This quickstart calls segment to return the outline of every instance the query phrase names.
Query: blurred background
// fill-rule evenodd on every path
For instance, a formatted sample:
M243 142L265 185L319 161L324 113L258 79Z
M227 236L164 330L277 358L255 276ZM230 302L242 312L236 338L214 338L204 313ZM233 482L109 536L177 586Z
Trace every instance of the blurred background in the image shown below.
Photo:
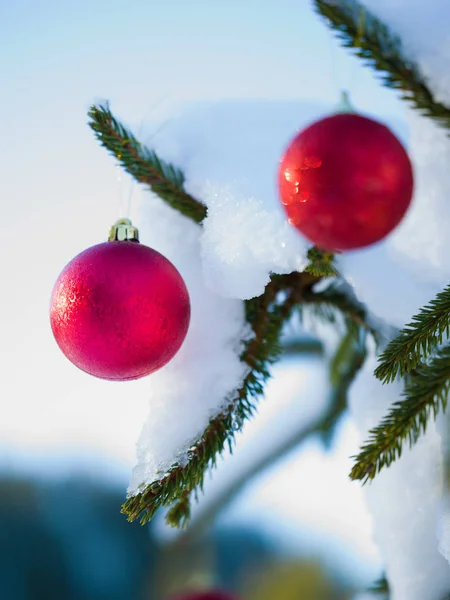
M246 1L230 0L225 3L139 0L62 3L56 0L0 2L2 142L0 146L0 197L6 225L3 229L1 323L2 332L0 398L2 413L0 425L0 599L5 600L126 600L161 600L183 590L216 587L231 591L246 600L344 600L356 597L382 575L382 563L372 539L372 526L360 485L348 481L349 464L360 440L350 419L344 415L326 444L316 436L303 443L305 431L324 407L330 393L327 356L321 343L298 329L287 333L286 355L276 368L257 416L238 437L235 454L225 457L207 484L188 531L175 532L166 528L162 514L149 526L127 523L120 511L135 458L135 443L146 415L145 380L119 386L91 378L68 363L57 349L48 324L48 301L56 275L75 254L104 238L130 183L119 177L112 160L98 146L86 124L89 104L107 98L114 112L148 140L158 132L145 131L146 122L157 120L158 111L169 114L171 105L187 100L281 99L335 106L341 89L349 89L354 105L402 128L404 124L401 101L340 47L315 13L309 0Z

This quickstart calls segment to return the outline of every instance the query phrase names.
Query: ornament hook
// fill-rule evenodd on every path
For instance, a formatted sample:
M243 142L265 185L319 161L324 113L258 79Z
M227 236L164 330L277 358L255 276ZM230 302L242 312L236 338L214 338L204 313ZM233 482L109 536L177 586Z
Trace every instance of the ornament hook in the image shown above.
M132 241L139 242L139 234L138 229L133 226L130 219L126 218L118 219L115 224L111 228L109 234L108 241Z

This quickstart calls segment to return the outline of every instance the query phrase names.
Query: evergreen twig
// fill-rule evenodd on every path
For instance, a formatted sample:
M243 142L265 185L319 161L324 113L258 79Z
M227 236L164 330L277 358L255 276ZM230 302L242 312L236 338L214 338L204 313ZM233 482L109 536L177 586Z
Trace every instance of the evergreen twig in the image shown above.
M89 125L94 132L101 145L114 155L125 170L139 182L148 185L152 191L171 206L185 216L199 223L206 217L207 207L184 190L184 175L182 171L174 166L165 162L152 150L139 143L134 135L117 120L110 111L109 105L91 106L88 115L90 119Z
M277 360L281 351L279 340L284 323L288 320L296 304L301 301L302 294L316 282L317 278L309 274L295 272L287 275L273 275L263 294L245 302L247 321L251 326L255 336L247 343L241 358L250 368L243 384L224 412L212 419L200 439L192 445L188 462L184 465L174 464L161 480L152 482L136 495L129 498L121 508L130 521L139 519L143 524L151 519L160 507L174 505L168 515L168 523L173 526L179 526L187 521L189 508L188 496L198 488L202 488L203 481L206 470L215 464L218 456L227 444L231 451L236 428L252 415L254 410L254 402L263 391L264 384L270 375L269 366Z
M441 103L436 101L417 65L404 56L401 41L379 20L355 0L314 0L314 5L317 12L326 19L329 26L334 29L345 47L354 49L357 56L363 59L367 64L383 74L382 81L384 85L399 91L403 99L410 103L423 115L434 119L437 123L446 128L450 129L450 108Z
M427 358L434 349L443 342L444 337L448 337L450 329L450 286L447 286L443 291L437 294L436 298L420 310L418 314L413 317L412 322L405 327L396 338L391 341L379 358L380 363L375 372L376 377L385 383L393 382L399 373L402 376L414 370L419 365L423 358Z
M309 249L307 256L310 262L305 269L305 272L307 272L318 277L328 278L337 276L338 273L334 265L334 255L329 252L323 251L314 246Z
M332 311L338 310L344 313L349 320L366 327L365 312L357 301L348 294L331 288L317 295L312 292L312 286L324 277L334 277L338 274L333 264L334 256L313 247L308 254L310 263L303 274L295 272L288 275L273 275L263 294L245 302L246 318L254 333L254 338L247 343L241 358L250 368L241 388L230 402L226 410L211 421L202 436L191 446L187 463L183 465L173 464L162 479L150 483L135 496L129 497L121 509L131 521L139 518L142 524L149 521L160 507L170 507L166 519L173 526L185 526L189 519L191 494L201 488L206 470L215 464L218 456L227 444L231 450L235 430L254 412L254 401L263 391L263 386L269 375L269 365L276 361L281 352L280 339L282 329L295 306L304 301L315 304L316 310L329 318ZM206 207L183 189L184 177L182 171L160 159L155 152L140 144L129 130L119 123L106 105L91 108L89 115L91 119L90 125L100 142L138 182L146 184L173 208L196 222L201 223L206 215ZM337 414L345 409L346 390L363 357L354 355L351 361L351 369L343 373L336 387L332 405L335 409L320 426L324 438L330 438Z
M331 398L330 405L332 409L325 416L318 431L321 435L323 441L326 446L329 446L333 438L338 421L338 417L346 411L347 407L348 391L353 381L365 362L367 353L365 341L367 332L364 328L358 326L352 322L349 322L347 330L343 336L330 362L330 368Z
M374 584L368 591L372 593L372 594L383 595L383 600L388 600L389 594L389 585L387 580L385 576L384 576L374 583Z
M322 414L313 423L302 424L300 428L290 436L285 437L279 444L268 453L263 451L253 462L249 463L247 468L240 471L223 493L204 509L191 525L187 536L191 539L201 536L222 511L245 486L247 482L274 464L288 453L298 447L313 436L319 435L326 446L331 444L336 426L347 409L347 392L352 381L364 363L366 355L364 330L359 330L364 335L358 335L352 330L348 330L344 335L335 355L330 363L330 378L331 388L329 404ZM283 354L286 355L286 346L283 344ZM351 329L355 327L352 322Z
M440 410L445 410L450 386L450 346L446 346L437 352L428 364L419 366L412 377L407 382L402 400L395 402L380 424L370 431L368 440L357 457L350 475L351 479L366 481L374 478L381 469L388 466L401 456L402 448L405 441L409 442L410 447L417 442L420 435L425 432L428 420L432 415L435 419Z
M364 305L358 301L350 287L341 280L337 280L336 282L332 282L325 290L319 292L315 292L311 290L305 292L303 296L303 303L311 308L316 316L325 321L334 322L336 317L336 310L344 316L345 320L353 323L359 327L363 328L371 334L378 344L379 333L375 327L371 322L367 311Z
M331 442L336 425L347 408L346 398L349 382L363 364L364 354L356 351L341 372L339 377L334 381L329 404L323 414L315 421L306 425L302 424L301 428L292 435L285 438L269 454L262 452L254 462L250 463L246 469L240 471L229 487L211 505L207 507L193 523L190 528L189 539L200 536L205 530L217 517L221 512L245 486L247 482L273 465L288 453L298 447L313 436L319 435L327 446Z

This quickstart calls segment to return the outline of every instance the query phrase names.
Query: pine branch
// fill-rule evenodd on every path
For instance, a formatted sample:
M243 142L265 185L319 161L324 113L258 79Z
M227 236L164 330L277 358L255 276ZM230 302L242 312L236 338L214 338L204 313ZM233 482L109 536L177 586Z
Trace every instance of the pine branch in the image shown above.
M416 443L421 434L425 432L428 420L432 415L435 419L440 410L445 410L450 386L450 346L446 346L437 352L435 357L426 365L421 365L407 383L402 400L394 403L389 412L379 425L369 432L369 439L357 457L350 475L351 479L366 481L373 478L383 467L387 467L400 457L404 442L408 441L410 447Z
M176 526L185 526L189 520L191 495L201 489L206 470L215 465L218 456L227 445L231 449L236 429L253 414L255 400L262 394L265 381L270 376L269 366L275 362L281 353L280 338L283 325L289 318L294 307L304 301L313 302L312 286L323 277L334 277L338 274L333 265L334 255L312 248L308 254L310 263L304 273L295 272L288 275L273 275L263 295L245 302L246 318L253 330L254 337L247 345L241 358L250 368L242 386L223 413L212 419L202 436L190 448L188 460L185 465L173 464L163 478L148 485L135 496L129 498L121 508L130 521L140 519L142 524L149 521L160 507L171 507L166 518L169 524ZM107 106L93 106L89 113L91 120L90 125L102 145L119 160L123 167L138 181L146 184L172 207L199 224L206 217L206 207L184 191L184 177L182 171L169 164L164 163L155 153L139 143L130 131L116 120ZM315 301L325 314L327 306L337 307L357 323L362 324L365 314L357 302L336 291L332 298L329 289ZM340 411L345 410L345 398L351 375L357 367L355 363L350 371L344 375L336 389L332 404ZM322 432L324 436L334 427L333 415L329 415L326 423L322 423Z
M284 439L269 454L262 452L254 462L250 463L246 469L241 470L228 488L209 506L202 513L192 524L189 531L189 540L201 535L239 493L244 489L245 485L267 469L275 464L288 453L295 449L315 435L319 435L328 442L332 439L334 428L347 408L341 393L335 391L339 386L340 382L331 393L329 405L322 415L314 422L304 425L291 436Z
M206 216L207 211L206 206L187 193L184 189L184 175L181 170L161 160L154 151L141 144L130 131L117 121L106 104L102 106L92 106L88 113L90 120L89 125L94 132L101 145L107 149L119 162L126 171L139 182L148 185L150 189L173 208L199 224Z
M324 347L322 342L314 338L302 338L295 339L283 340L281 344L283 356L296 356L305 355L309 356L316 355L322 356L324 353Z
M330 382L332 386L329 404L323 414L317 419L311 423L304 425L291 436L285 439L268 453L263 452L245 469L241 471L222 494L204 510L192 524L187 535L190 540L201 535L229 504L237 494L239 494L248 482L274 464L289 452L298 447L313 436L319 435L328 447L331 443L336 426L347 409L347 394L351 383L356 375L363 365L366 356L365 341L366 332L362 330L355 331L355 325L351 323L350 328L343 337L342 341L330 365ZM290 354L290 347L283 344L283 355Z
M437 123L446 128L450 128L450 108L434 100L433 95L428 86L417 65L404 56L400 39L392 34L386 26L355 0L314 0L314 5L317 12L326 19L329 26L334 29L345 47L352 48L356 51L356 55L363 59L368 65L383 73L382 80L384 85L399 91L402 98L410 103L423 115L435 119Z
M122 509L130 521L140 519L142 524L152 519L159 507L174 505L168 515L169 525L178 526L187 522L189 507L189 495L202 486L206 470L215 464L218 456L227 445L231 450L236 429L253 414L256 400L263 392L264 384L270 375L269 366L277 360L281 352L281 347L279 342L283 326L306 290L310 289L318 279L311 275L294 272L288 275L274 275L261 296L245 302L247 320L255 335L247 344L241 358L250 368L243 384L224 412L212 419L201 438L192 445L188 462L183 466L175 463L161 480L154 481L139 493L126 501Z
M341 280L337 280L321 292L306 291L303 295L303 300L304 304L310 306L317 317L323 320L334 323L336 318L336 311L342 314L347 322L351 322L369 332L378 344L379 338L379 332L371 323L365 306L359 302L348 284Z
M347 408L348 391L353 381L365 362L367 353L366 348L366 332L364 328L360 328L352 322L350 322L346 332L340 342L330 363L330 382L332 386L330 406L335 408L329 413L328 417L323 419L319 432L325 445L328 446L331 444L339 417Z
M387 580L385 576L384 576L378 580L368 591L374 594L383 595L384 600L388 600L389 594L389 585Z
M414 316L412 322L405 327L395 339L390 342L379 358L380 363L375 372L376 377L384 383L393 382L399 373L402 376L414 370L419 365L423 358L427 358L432 351L443 342L444 337L448 337L450 329L450 285L441 292L437 294L436 298L420 310L418 314Z
M333 263L334 259L334 254L321 250L314 246L309 249L307 256L310 262L304 271L316 276L326 278L338 276L338 273Z

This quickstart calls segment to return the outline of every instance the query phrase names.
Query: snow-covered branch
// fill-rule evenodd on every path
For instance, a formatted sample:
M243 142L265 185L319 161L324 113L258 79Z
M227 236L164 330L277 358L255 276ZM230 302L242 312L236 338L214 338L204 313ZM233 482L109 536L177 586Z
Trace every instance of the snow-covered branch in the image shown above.
M146 185L173 208L194 221L199 223L206 217L206 206L194 198L184 190L184 175L181 170L165 162L152 150L141 144L131 132L115 118L107 105L92 106L88 114L90 118L89 125L94 132L101 145L106 148L135 180Z
M430 117L446 128L450 128L450 108L442 103L436 101L425 79L416 64L403 54L403 49L400 39L394 35L384 23L378 19L360 3L355 0L314 0L314 4L318 13L324 17L330 27L335 30L344 46L353 49L357 55L367 64L383 74L383 83L387 86L400 91L402 98L413 105L422 115Z

